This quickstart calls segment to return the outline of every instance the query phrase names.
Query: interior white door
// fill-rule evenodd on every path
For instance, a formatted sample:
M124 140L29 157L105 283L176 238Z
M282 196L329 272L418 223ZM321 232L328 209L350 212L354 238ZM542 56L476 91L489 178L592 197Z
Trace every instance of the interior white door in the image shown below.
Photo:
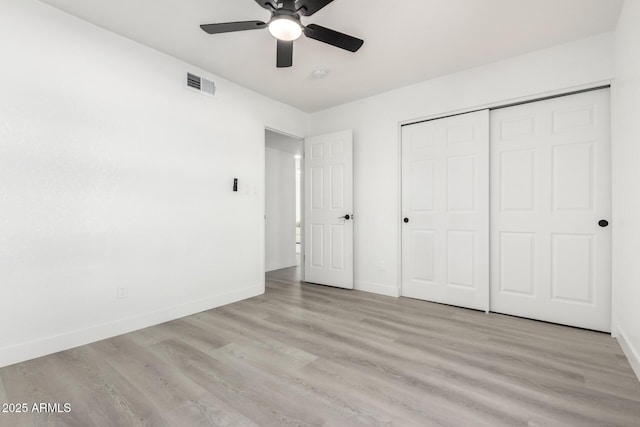
M489 281L489 115L488 110L403 126L402 131L402 296L488 311Z
M304 203L305 207L305 248L304 253L305 281L320 284L352 289L353 285L353 137L351 129L334 133L306 138L304 143L305 149L304 167L305 179Z
M492 165L491 236L491 311L603 331L610 331L611 303L611 228L599 226L599 220L611 220L610 125L609 90L599 90L491 111L491 159Z

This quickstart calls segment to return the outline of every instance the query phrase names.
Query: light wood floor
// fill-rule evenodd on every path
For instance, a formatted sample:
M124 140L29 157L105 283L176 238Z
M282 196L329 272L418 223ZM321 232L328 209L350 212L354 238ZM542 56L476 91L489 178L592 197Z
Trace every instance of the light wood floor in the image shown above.
M302 425L323 426L392 425L403 426L545 426L640 426L640 386L616 341L605 334L406 299L399 299L296 282L294 268L269 274L265 295L129 334L35 360L0 369L0 402L69 402L73 408L69 414L0 414L0 426L212 426L216 425L261 426Z

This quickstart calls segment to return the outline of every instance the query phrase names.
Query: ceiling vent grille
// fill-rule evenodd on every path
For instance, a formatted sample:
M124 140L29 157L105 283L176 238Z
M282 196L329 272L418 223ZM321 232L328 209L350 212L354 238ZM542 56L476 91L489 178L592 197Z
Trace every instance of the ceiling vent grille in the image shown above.
M187 87L192 88L202 93L210 96L214 96L216 92L216 87L214 82L210 80L200 77L191 73L187 73L186 82Z

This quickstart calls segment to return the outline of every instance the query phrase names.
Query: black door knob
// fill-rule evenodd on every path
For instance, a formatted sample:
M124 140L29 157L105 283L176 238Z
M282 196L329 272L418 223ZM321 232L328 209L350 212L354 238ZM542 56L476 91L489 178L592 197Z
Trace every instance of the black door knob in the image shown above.
M601 227L606 227L610 224L609 223L608 221L603 219L598 222L598 225Z
M404 217L406 218L403 219L404 223L408 223L409 222L409 218Z
M344 217L345 220L349 220L350 219L350 215L348 214L347 213Z

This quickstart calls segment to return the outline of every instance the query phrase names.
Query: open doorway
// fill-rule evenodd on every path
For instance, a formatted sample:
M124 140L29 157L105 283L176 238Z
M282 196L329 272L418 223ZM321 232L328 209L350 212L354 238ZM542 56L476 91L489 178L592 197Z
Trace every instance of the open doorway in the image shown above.
M301 206L302 200L301 182L302 176L301 171L303 140L266 129L265 134L265 272L295 267L300 270L303 239Z

